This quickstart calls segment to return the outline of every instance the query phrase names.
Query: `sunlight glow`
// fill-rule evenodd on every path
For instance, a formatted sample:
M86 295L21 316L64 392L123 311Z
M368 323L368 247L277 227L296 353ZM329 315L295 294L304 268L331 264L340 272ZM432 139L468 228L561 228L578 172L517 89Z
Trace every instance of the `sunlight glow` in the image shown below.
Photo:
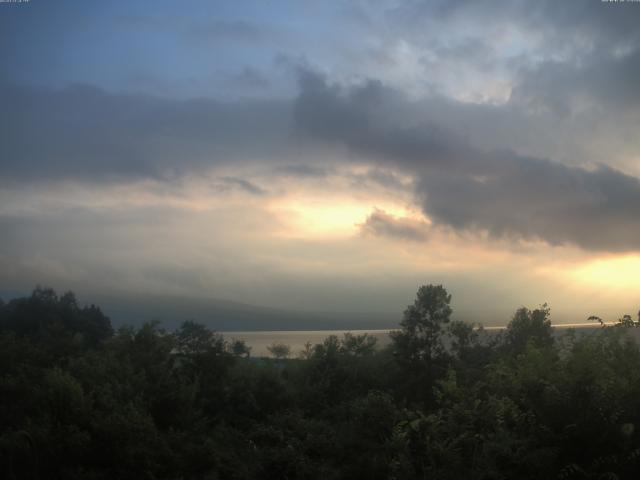
M595 260L582 265L572 271L571 276L576 283L595 285L620 290L637 290L640 279L640 255L625 255L620 256Z
M325 199L310 197L295 197L275 202L270 206L270 210L279 217L287 231L281 233L286 236L303 237L347 237L356 234L364 221L377 208L398 217L412 216L410 212L404 207L390 203L365 201L354 199L335 198Z

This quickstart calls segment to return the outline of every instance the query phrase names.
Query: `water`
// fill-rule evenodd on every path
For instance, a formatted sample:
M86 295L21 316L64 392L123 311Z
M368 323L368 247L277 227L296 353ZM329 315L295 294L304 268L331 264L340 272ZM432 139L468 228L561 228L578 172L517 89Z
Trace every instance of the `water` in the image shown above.
M255 357L270 356L268 347L274 343L281 343L287 345L291 348L291 356L296 357L305 348L305 344L309 342L313 345L320 343L330 335L335 335L342 338L345 333L350 332L355 335L361 335L366 333L378 339L377 346L382 347L390 343L389 330L319 330L317 331L239 331L221 332L227 340L236 339L243 339L251 349L251 355ZM570 328L581 329L591 329L598 328L598 324L592 323L577 323L552 325L555 329L563 331ZM485 327L486 332L497 332L505 328L501 326Z
M237 339L243 339L251 349L251 355L255 357L266 356L270 356L269 352L267 348L274 343L281 343L287 345L291 348L291 356L296 357L305 348L305 344L309 342L313 345L321 343L330 335L335 335L342 338L345 333L350 332L355 335L361 335L366 333L378 339L377 345L381 347L387 345L390 341L389 335L390 330L322 330L318 331L256 331L234 332L221 332L226 340Z

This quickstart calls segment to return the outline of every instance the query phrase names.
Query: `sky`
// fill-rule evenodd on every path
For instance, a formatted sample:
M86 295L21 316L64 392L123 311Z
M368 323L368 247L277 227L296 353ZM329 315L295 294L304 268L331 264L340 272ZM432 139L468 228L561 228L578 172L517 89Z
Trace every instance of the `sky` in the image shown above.
M442 284L452 293L454 314L462 319L500 326L519 307L549 303L554 322L580 322L593 313L611 321L640 307L640 2L487 0L407 1L128 1L32 0L0 4L0 289L6 297L41 284L76 292L81 301L102 298L167 298L238 302L282 311L317 312L396 323L420 284ZM311 327L312 320L300 315L300 328ZM252 329L274 326L257 320Z

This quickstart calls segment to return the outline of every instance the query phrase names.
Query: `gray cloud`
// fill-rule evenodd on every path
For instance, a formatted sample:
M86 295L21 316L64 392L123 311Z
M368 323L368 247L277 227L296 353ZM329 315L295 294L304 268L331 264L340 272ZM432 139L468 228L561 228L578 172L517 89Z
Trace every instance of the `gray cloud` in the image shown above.
M276 2L265 8L185 8L162 2L139 16L121 17L123 9L111 2L98 12L87 2L34 2L33 8L3 10L0 20L0 106L0 286L27 290L36 282L95 292L130 292L138 301L142 292L225 298L268 305L320 309L389 311L394 319L420 282L446 283L457 299L456 310L477 319L479 304L496 293L503 301L497 308L542 300L561 303L560 297L592 290L570 279L598 254L541 248L511 240L535 239L593 250L640 252L640 136L636 135L640 118L640 3L611 4L597 0L415 0L378 2L332 2L301 6ZM348 196L360 206L380 193L386 203L413 200L434 223L373 211L360 226L361 236L296 234L304 225L288 211L299 194L305 226L315 210L321 218L333 211L336 199ZM609 285L616 308L633 296L629 279L618 278ZM403 242L403 249L382 249L372 236ZM479 252L478 259L457 258L462 244ZM184 302L167 301L154 310L184 310ZM449 248L440 247L454 230L463 237ZM531 262L550 270L541 277ZM324 191L331 208L321 212ZM73 81L101 87L70 86ZM501 252L509 244L518 254ZM578 302L591 301L588 292Z
M381 39L376 49L378 58L392 58L398 44L407 45L424 68L419 83L410 86L424 89L426 84L438 91L478 99L489 97L502 100L513 86L520 90L538 87L539 93L566 101L562 94L569 93L572 99L577 92L563 88L557 94L555 81L550 85L544 81L553 67L563 73L558 80L565 83L566 70L577 70L566 82L568 86L575 85L582 91L581 84L591 84L607 97L625 98L623 94L617 95L615 91L622 87L624 92L633 89L637 61L633 53L640 48L640 8L631 2L608 3L597 0L545 0L534 2L522 0L476 2L467 0L451 1L430 0L426 1L393 3L384 12L383 21L373 22L366 27L368 32L378 34Z
M554 113L530 115L517 99L503 106L471 105L436 96L416 101L376 80L345 88L312 71L300 70L300 93L294 101L287 100L219 102L203 99L182 101L135 95L116 95L94 88L80 86L55 91L5 86L0 92L5 113L0 120L1 144L0 173L5 181L76 178L88 181L124 181L145 178L169 179L219 166L261 164L274 174L322 178L340 161L367 163L374 167L366 180L397 188L415 188L416 199L437 223L467 230L486 230L494 235L542 239L554 244L572 243L591 250L639 250L640 227L637 221L640 193L638 179L609 167L585 168L575 154L591 135L586 127L573 132L567 125L580 120L573 117L564 123ZM633 86L624 78L635 71L629 56L613 61L607 74L620 79L619 99L609 102L611 111L636 111L633 107ZM568 89L575 71L546 71L541 66L536 72L548 79L543 92ZM224 184L259 196L265 190L239 177L228 176ZM584 82L584 91L605 96L608 80L594 76ZM414 177L414 185L402 185L389 173L396 169ZM614 136L609 141L614 149L624 147L637 152L636 139L625 144ZM559 144L560 159L574 166L544 159L555 151L548 145ZM537 96L535 89L523 80L520 92ZM602 57L594 57L591 69Z
M623 111L637 108L640 102L640 48L636 47L632 50L618 55L614 55L601 51L595 52L578 64L563 62L546 62L531 69L526 69L520 74L520 78L513 91L511 98L512 102L522 102L535 108L543 107L555 110L561 114L566 114L583 106L595 103L601 107Z
M446 162L463 154L460 145L448 130L441 128L427 117L413 118L413 109L402 94L384 86L380 82L369 81L359 87L343 88L337 85L329 85L323 77L313 72L303 71L300 78L301 92L295 103L295 124L299 134L311 140L318 140L338 146L345 145L357 152L397 161L404 164L422 162L427 151L431 162Z
M495 27L505 23L540 32L552 37L557 33L567 38L579 36L590 37L593 41L638 39L639 33L637 27L640 16L640 10L631 2L622 2L618 5L599 1L568 0L560 2L553 0L542 0L533 3L525 0L513 0L509 1L493 0L478 2L471 0L429 0L425 1L402 3L389 9L386 17L395 24L418 29L426 21L451 23L472 20L477 24L483 25L483 21L490 19Z
M267 193L263 188L245 179L231 176L227 176L220 179L227 187L229 186L237 188L250 194L259 196L263 195Z
M0 98L4 111L0 121L1 148L0 173L5 179L42 179L81 178L92 180L126 180L151 177L168 179L192 171L235 162L246 162L272 157L285 158L290 120L290 103L276 100L266 101L219 102L203 99L185 101L167 100L139 95L114 95L95 88L80 86L55 91L5 86L0 91Z
M324 178L332 172L332 169L314 165L302 164L293 164L291 165L285 165L274 168L273 173L279 175L307 178Z
M428 224L407 219L397 218L389 214L382 210L376 209L360 226L361 232L366 235L383 236L399 239L413 241L425 241L428 237Z
M391 171L378 168L372 168L363 174L357 173L351 175L351 184L357 188L367 189L372 185L380 186L388 190L405 191L413 187L408 182L404 181Z
M595 170L563 165L549 160L525 156L507 149L486 151L470 145L463 137L440 127L427 116L413 121L411 107L406 99L399 94L373 82L357 87L343 88L328 84L320 77L309 74L302 78L302 91L296 106L296 123L304 134L331 145L343 145L359 156L384 165L394 165L412 173L417 178L416 194L426 213L438 223L460 229L485 230L494 235L541 239L554 244L572 243L588 249L611 250L636 250L640 248L640 180L603 165Z
M640 211L640 181L607 167L601 167L594 171L563 166L547 160L521 157L506 152L501 154L495 153L497 161L487 161L480 175L444 172L422 174L417 186L425 212L438 222L460 229L483 229L496 236L511 236L542 239L552 244L576 244L586 249L623 251L640 249L640 223L637 218Z

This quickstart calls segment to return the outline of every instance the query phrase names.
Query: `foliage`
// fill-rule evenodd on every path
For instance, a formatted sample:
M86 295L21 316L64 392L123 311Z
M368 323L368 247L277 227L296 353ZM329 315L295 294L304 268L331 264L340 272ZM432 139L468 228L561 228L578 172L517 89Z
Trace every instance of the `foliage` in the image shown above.
M519 308L515 313L512 319L507 326L506 333L506 345L514 353L522 352L528 343L532 343L539 347L550 347L553 343L553 339L550 318L550 308L545 304L537 309L530 310L525 307Z
M291 349L288 345L281 343L275 342L267 348L270 353L277 359L284 359L288 358L291 354Z
M616 326L573 332L560 339L551 329L549 308L518 309L503 334L493 336L459 320L451 320L450 296L442 286L420 287L389 347L380 349L370 335L329 336L320 344L306 346L299 358L291 359L287 345L272 345L273 358L251 358L246 343L230 340L191 320L175 331L164 331L156 322L114 330L98 307L80 307L72 293L59 296L51 289L37 288L31 296L0 304L0 471L3 478L148 479L462 479L572 479L637 478L640 469L640 349L633 336L637 323L625 315Z
M415 302L405 310L403 319L400 323L402 330L392 333L392 337L397 356L403 361L410 363L424 364L428 367L436 357L442 353L442 345L440 341L444 325L449 322L452 311L450 307L451 295L440 285L436 286L428 285L419 288Z

